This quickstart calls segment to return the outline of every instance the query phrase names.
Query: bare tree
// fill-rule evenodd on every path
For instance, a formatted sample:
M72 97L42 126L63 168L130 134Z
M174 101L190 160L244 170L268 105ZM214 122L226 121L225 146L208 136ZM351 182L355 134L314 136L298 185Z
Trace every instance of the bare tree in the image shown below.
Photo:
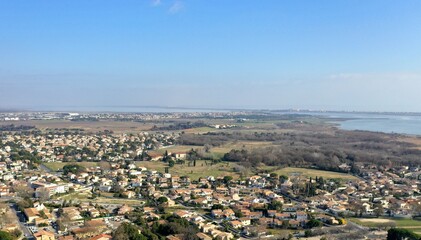
M25 198L30 198L32 197L34 192L33 189L26 185L17 185L13 187L13 189L16 193L18 197Z
M111 166L109 162L105 161L101 161L99 164L99 166L102 172L107 172L111 170Z
M43 189L38 189L37 191L37 195L40 201L43 202L48 201L50 198L50 191L46 188L41 188Z

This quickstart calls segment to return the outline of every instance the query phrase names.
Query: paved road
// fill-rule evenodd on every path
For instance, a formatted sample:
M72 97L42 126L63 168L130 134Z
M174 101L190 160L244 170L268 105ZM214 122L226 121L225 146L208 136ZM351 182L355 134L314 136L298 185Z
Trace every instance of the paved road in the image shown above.
M17 206L15 204L11 204L10 207L14 214L18 217L19 221L19 224L24 236L25 237L29 240L33 240L34 238L31 232L25 224L25 217L24 217L22 212L18 212L17 210Z

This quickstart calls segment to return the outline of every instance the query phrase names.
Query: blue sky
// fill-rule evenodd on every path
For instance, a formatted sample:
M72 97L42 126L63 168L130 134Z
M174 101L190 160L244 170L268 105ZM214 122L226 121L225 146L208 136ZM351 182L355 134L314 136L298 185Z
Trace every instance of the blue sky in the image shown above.
M421 24L421 0L398 1L394 0L319 0L262 1L254 0L229 1L215 0L59 0L0 0L0 108L39 108L75 106L133 106L146 105L227 108L298 108L371 111L421 111Z

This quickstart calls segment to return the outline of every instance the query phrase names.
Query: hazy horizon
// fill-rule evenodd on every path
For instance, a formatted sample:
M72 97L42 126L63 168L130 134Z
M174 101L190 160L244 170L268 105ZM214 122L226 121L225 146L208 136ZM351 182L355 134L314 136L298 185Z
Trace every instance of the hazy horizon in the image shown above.
M116 106L153 106L181 108L244 109L297 109L353 111L421 112L421 59L421 30L421 2L414 0L400 2L389 0L357 1L348 0L340 1L255 1L247 0L238 2L191 0L93 1L32 1L0 1L0 109L26 109Z

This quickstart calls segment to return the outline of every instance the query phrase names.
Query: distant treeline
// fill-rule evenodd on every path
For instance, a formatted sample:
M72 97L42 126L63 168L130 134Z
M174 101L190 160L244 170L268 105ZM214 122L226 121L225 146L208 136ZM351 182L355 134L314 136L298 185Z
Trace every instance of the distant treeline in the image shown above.
M309 130L302 131L294 131L282 133L270 132L260 132L250 133L238 131L228 133L226 132L218 132L203 134L182 134L179 140L179 144L188 145L205 146L219 146L234 141L258 141L273 142L274 146L257 148L253 149L233 150L225 155L223 160L239 162L249 166L256 166L260 163L275 166L316 166L320 168L335 170L341 163L347 163L351 165L358 163L369 163L386 166L395 165L400 165L421 166L421 150L417 149L414 144L403 142L398 140L396 135L361 131L355 131L333 130L330 132L316 132Z
M205 127L209 126L202 121L197 121L195 122L180 122L166 126L161 126L159 127L155 125L151 130L156 131L167 131L182 130L194 128Z
M0 131L25 131L33 129L35 129L35 126L21 125L17 125L12 124L8 125L1 125L0 127Z
M71 121L78 122L98 122L99 120L98 118L90 117L85 117L83 118L75 118L71 119Z

